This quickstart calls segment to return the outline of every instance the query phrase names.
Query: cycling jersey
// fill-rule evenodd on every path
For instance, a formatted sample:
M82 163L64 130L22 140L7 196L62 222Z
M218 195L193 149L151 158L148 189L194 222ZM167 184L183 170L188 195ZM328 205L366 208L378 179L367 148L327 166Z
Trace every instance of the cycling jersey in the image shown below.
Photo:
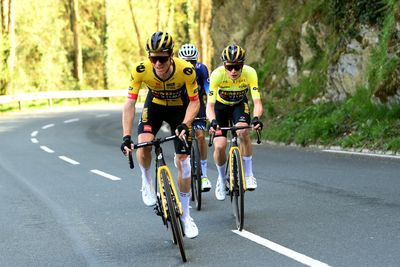
M206 116L206 95L208 94L209 90L209 75L207 67L203 63L197 62L196 63L195 68L198 86L199 86L200 108L197 117L201 118L205 118ZM206 127L206 121L204 120L198 120L193 122L193 128L195 129L199 129L205 131Z
M241 102L247 99L246 96L249 90L253 100L260 99L260 94L258 86L258 80L256 71L251 67L245 64L242 69L241 75L235 80L230 79L227 74L223 65L219 67L213 71L210 77L210 90L208 96L208 100L210 103L214 103L217 101L223 104L232 106Z
M195 71L192 65L188 62L179 58L173 57L173 71L170 77L164 80L157 76L149 59L147 59L137 64L131 72L131 79L128 94L128 98L136 100L142 84L144 84L149 90L153 97L152 102L160 105L169 106L183 106L187 103L185 101L188 97L190 101L197 100L198 98L198 88Z
M203 63L197 62L196 63L195 68L198 86L199 86L199 95L202 96L209 93L209 75L207 67Z

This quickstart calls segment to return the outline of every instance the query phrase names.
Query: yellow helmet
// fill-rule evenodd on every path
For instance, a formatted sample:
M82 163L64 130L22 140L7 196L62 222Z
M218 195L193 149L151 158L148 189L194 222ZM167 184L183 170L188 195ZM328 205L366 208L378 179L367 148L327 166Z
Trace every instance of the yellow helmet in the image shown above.
M237 45L233 44L232 44L228 46L222 51L221 58L221 59L224 63L228 62L237 63L243 63L245 60L245 50L241 47Z
M146 45L146 49L149 53L152 52L167 52L171 53L173 49L174 45L172 37L166 32L155 32L147 41Z

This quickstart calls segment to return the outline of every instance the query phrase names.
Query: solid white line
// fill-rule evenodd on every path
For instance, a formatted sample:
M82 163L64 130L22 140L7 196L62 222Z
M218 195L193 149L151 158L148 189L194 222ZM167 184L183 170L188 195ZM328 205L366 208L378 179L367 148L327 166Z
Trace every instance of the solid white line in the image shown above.
M110 116L109 115L109 114L99 114L94 117L99 118Z
M42 128L42 129L46 129L54 126L56 124L46 124L48 125L44 125Z
M116 180L121 180L121 178L111 175L99 170L95 169L89 171L91 172L104 177L111 180L118 181Z
M40 146L40 148L46 152L50 153L54 153L54 151L46 146Z
M79 165L80 163L76 161L65 156L59 156L60 159L65 161L73 165Z
M400 156L395 155L379 154L368 153L358 152L345 151L337 150L323 150L321 151L333 153L350 154L358 155L369 156L375 157L390 158L400 159Z
M31 138L31 142L34 143L38 143L38 140L35 138Z
M64 123L70 123L75 122L81 120L78 118L72 118L74 119L65 120Z
M31 137L36 137L38 133L38 131L34 131L31 133Z
M270 249L283 255L293 259L308 266L319 267L326 267L330 265L327 265L327 264L311 258L307 256L292 250L273 242L256 235L245 230L240 231L236 230L231 231L239 235L257 243Z

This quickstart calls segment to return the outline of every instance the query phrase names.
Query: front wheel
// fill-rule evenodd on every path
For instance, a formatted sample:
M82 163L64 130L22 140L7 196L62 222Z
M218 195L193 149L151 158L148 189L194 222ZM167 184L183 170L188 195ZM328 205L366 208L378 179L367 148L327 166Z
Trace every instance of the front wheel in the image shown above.
M187 261L185 252L184 248L183 239L182 228L179 220L180 216L179 209L177 206L176 199L179 196L176 196L172 193L173 191L169 182L173 182L171 177L169 177L167 173L164 169L161 173L163 180L164 189L167 202L168 218L170 222L171 229L174 243L178 244L180 252L183 262Z
M244 185L244 175L243 170L242 159L240 153L238 149L234 149L230 154L230 158L231 164L230 169L232 188L231 194L232 198L232 203L233 211L234 217L235 215L236 226L239 231L243 231L244 219L244 192L245 194Z

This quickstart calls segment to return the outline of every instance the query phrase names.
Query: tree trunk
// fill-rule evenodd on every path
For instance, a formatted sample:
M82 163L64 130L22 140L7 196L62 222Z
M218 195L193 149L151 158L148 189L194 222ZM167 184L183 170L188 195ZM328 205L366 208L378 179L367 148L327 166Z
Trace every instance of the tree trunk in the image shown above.
M16 42L15 41L15 15L16 17L15 7L16 3L15 0L1 0L0 15L1 15L0 36L0 95L6 95L10 87L12 74L14 69L15 61Z
M199 0L199 22L198 24L200 37L199 44L199 48L200 52L201 60L211 70L213 69L211 63L213 53L212 46L212 41L210 37L210 32L212 17L212 0Z
M71 0L70 5L71 3L71 24L73 32L74 38L74 77L77 79L79 90L81 86L83 81L83 69L82 54L82 50L80 36L80 26L79 13L78 0Z
M146 54L144 50L143 45L141 42L141 36L138 25L137 24L133 9L133 6L131 0L128 0L129 5L131 14L132 20L135 30L137 37L137 41L139 49L140 55L142 57L144 57Z
M174 27L174 23L175 7L175 2L174 0L170 0L169 13L168 12L167 23L167 31L169 34L173 34Z
M108 29L108 9L107 0L104 0L104 17L103 36L103 77L104 89L109 89L108 69L109 61L109 56Z

